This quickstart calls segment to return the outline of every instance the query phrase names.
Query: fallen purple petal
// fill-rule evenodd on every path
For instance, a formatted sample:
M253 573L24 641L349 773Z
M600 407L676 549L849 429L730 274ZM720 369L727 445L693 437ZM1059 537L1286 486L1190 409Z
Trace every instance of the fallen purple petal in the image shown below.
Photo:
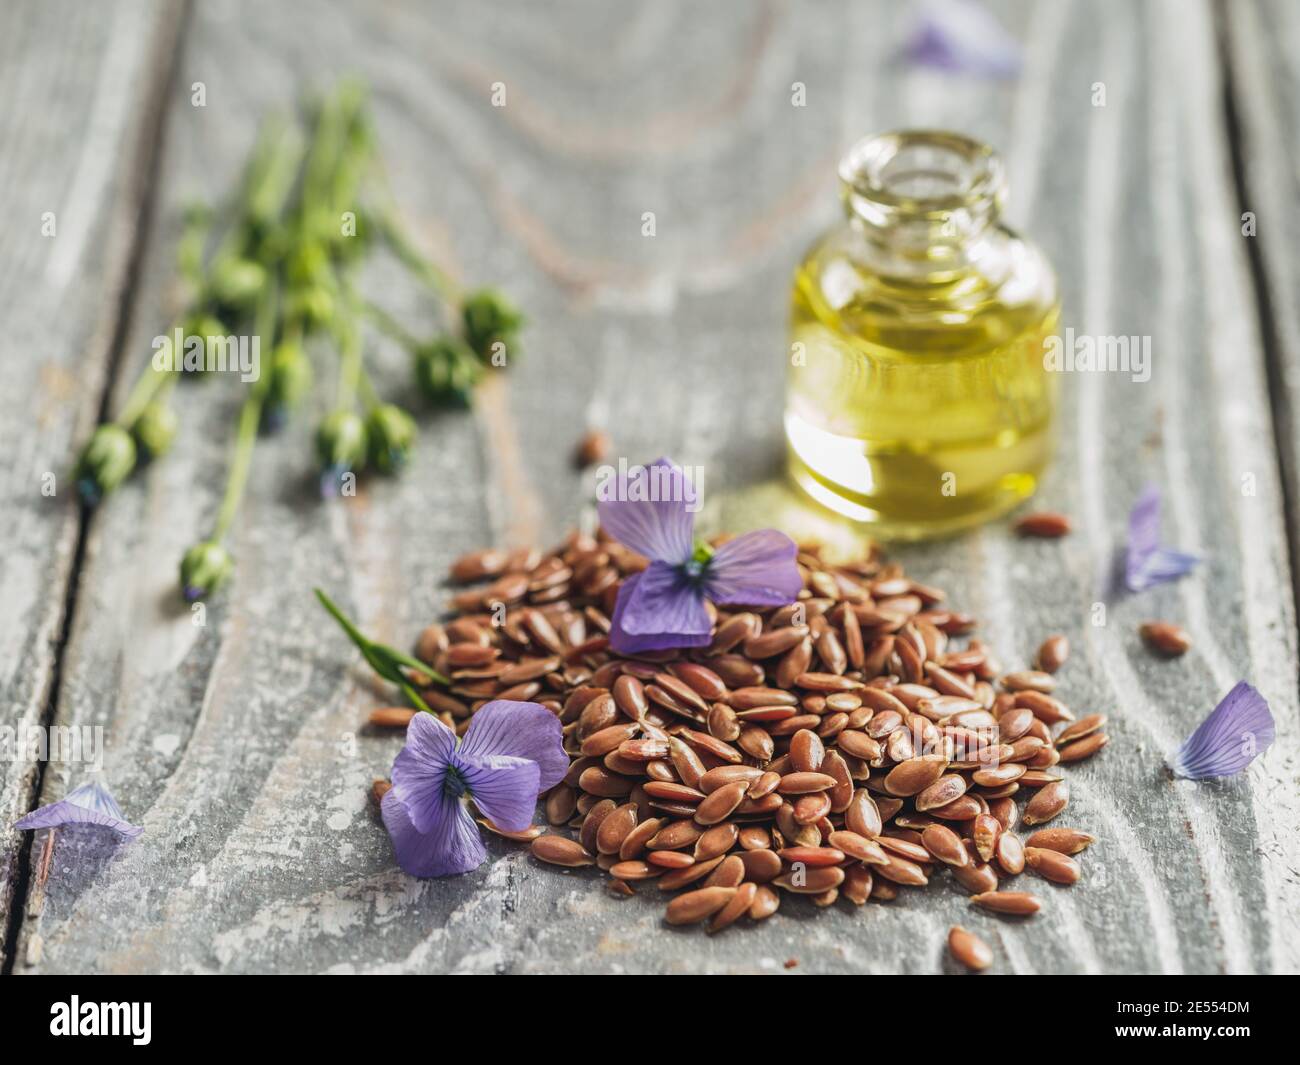
M714 553L708 565L706 588L709 598L716 603L766 607L785 605L795 600L803 587L803 579L796 564L797 546L788 536L775 530L765 529L743 534L721 545Z
M677 567L656 560L642 573L626 578L620 590L611 621L610 646L616 653L629 654L673 648L706 646L710 641L712 626L703 591Z
M144 829L125 820L122 810L105 785L97 778L76 788L63 799L39 808L19 820L14 827L20 830L31 830L80 823L102 826L110 829L127 839L135 839L143 833Z
M1180 748L1168 764L1176 776L1192 779L1222 778L1232 776L1242 771L1271 745L1275 737L1275 724L1265 698L1253 687L1243 680L1235 686Z
M920 8L917 25L904 50L905 57L914 64L953 72L1000 78L1012 78L1019 74L1022 64L1021 46L984 5L974 0L928 0Z
M1196 556L1162 547L1160 543L1161 497L1158 487L1150 485L1141 493L1130 512L1127 549L1125 559L1125 584L1131 592L1140 592L1156 585L1177 579L1189 573L1199 561Z
M636 467L597 487L597 508L600 521L605 530L625 546L651 559L681 565L692 553L694 518L687 505L697 499L694 488L682 470L665 457L647 466Z
M1126 568L1126 582L1130 591L1142 591L1159 584L1175 580L1190 573L1200 559L1196 555L1159 548L1149 555L1141 566L1136 568Z

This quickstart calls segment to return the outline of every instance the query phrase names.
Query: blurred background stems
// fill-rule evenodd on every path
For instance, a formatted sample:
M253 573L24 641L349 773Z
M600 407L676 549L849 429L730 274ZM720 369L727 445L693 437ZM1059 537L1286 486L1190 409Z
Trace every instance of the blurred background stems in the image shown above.
M203 359L191 359L186 376L206 377L217 343L252 327L259 338L259 374L237 417L227 483L210 539L192 547L182 562L182 582L187 598L202 598L225 578L233 566L223 544L239 512L260 430L277 430L312 384L311 336L326 336L338 350L339 364L333 408L316 431L316 449L328 477L327 495L343 487L342 475L369 467L384 475L399 472L415 442L416 424L405 410L378 397L364 365L362 328L367 322L411 352L416 383L436 404L469 406L473 388L489 365L488 348L512 347L522 318L509 302L490 288L467 293L416 248L400 222L378 154L364 84L347 79L330 92L306 101L298 115L275 114L265 119L232 195L218 210L202 205L186 208L177 249L178 272L188 292L184 307L165 339L170 348L179 329L183 346L161 370L152 358L134 382L118 417L97 427L78 457L73 476L84 500L93 506L127 479L141 461L163 455L176 435L177 418L169 403L176 380L186 368L184 347L201 336ZM420 340L382 309L363 302L353 291L352 278L362 257L380 246L386 247L422 291L430 293L444 329L428 340Z
M223 499L213 530L211 539L218 542L223 541L238 511L250 470L264 403L273 378L270 372L261 372L251 385L250 391L241 407L235 444ZM260 347L272 349L275 340L276 314L279 296L279 284L273 281L265 287L259 306L256 329Z
M224 542L236 517L248 480L264 403L272 378L270 372L260 373L252 383L248 394L240 408L235 441L222 500L210 536L189 549L183 557L180 566L180 585L183 597L190 602L205 598L221 585L233 570L233 560ZM264 286L259 302L255 325L260 347L265 339L274 342L280 285L273 281Z
M378 234L395 257L404 265L414 278L422 283L448 306L452 318L458 316L463 298L463 291L450 275L438 267L415 247L397 221L390 207L384 206L375 210L373 216Z

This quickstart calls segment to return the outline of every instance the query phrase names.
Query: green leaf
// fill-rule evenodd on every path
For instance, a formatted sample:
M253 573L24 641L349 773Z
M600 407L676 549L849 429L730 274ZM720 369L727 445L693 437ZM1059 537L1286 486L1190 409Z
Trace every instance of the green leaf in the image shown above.
M402 671L404 667L429 677L440 684L449 685L449 680L426 664L391 647L369 640L321 589L315 588L315 594L322 605L337 622L371 667L378 675L400 687L408 699L419 709L429 713L433 713L415 690L408 677Z

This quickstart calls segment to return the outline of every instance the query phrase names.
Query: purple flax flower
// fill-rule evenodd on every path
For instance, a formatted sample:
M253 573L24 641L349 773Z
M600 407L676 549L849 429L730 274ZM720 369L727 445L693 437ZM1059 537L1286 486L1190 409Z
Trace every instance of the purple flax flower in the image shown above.
M1206 779L1232 776L1242 771L1271 745L1275 737L1275 723L1265 699L1255 688L1242 680L1224 698L1206 719L1182 745L1170 761L1170 768L1175 775L1189 779Z
M417 713L408 726L406 745L393 763L391 788L381 802L382 815L402 869L413 876L428 877L464 873L476 868L487 857L478 828L461 800L468 795L485 818L507 831L521 831L531 824L538 793L556 785L568 771L569 760L563 749L561 724L554 714L536 703L497 700L482 706L474 715L459 747L454 732L429 713Z
M1131 592L1140 592L1158 584L1174 580L1188 574L1199 560L1196 556L1168 549L1160 545L1161 494L1157 486L1149 485L1141 494L1130 512L1127 551L1125 561L1125 583Z
M83 823L106 827L127 839L136 839L145 830L126 821L119 806L105 785L97 778L73 790L65 798L32 811L16 823L15 829L32 830L74 823Z
M1020 44L978 0L929 0L921 6L916 27L903 53L911 63L954 72L999 78L1013 78L1019 74L1022 65Z
M611 620L610 647L620 654L707 645L711 638L711 623L705 602L779 607L795 600L804 585L795 561L797 546L785 535L769 528L740 535L716 548L694 541L694 518L689 506L699 498L685 473L665 457L647 467L636 467L619 476L615 485L601 485L597 502L601 524L617 541L652 560L646 570L623 581Z

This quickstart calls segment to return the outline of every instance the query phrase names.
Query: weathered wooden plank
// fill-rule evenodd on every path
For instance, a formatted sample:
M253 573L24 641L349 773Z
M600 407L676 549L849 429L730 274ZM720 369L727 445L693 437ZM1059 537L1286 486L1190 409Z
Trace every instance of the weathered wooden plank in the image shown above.
M1243 188L1241 228L1249 232L1260 289L1261 311L1265 317L1270 371L1270 393L1288 503L1288 525L1291 530L1293 567L1300 535L1300 388L1300 270L1295 249L1300 230L1294 217L1300 174L1295 138L1300 125L1297 85L1300 72L1287 44L1300 30L1300 14L1293 5L1264 0L1222 8L1221 34L1229 51L1231 100L1238 137L1239 180Z
M441 260L467 280L501 280L533 314L526 356L466 416L429 419L410 476L328 509L307 497L306 425L265 447L236 544L240 575L200 628L171 599L175 559L215 508L223 454L211 442L238 402L232 387L185 390L186 433L174 456L97 518L65 669L59 721L106 725L109 780L146 835L112 861L81 866L63 849L20 943L44 945L34 970L734 971L774 969L793 956L804 971L936 971L947 927L958 919L989 934L1005 968L1024 972L1294 970L1300 942L1286 886L1296 864L1294 631L1279 499L1247 271L1237 243L1210 11L1205 4L1000 4L1029 51L1019 83L986 83L903 69L891 57L910 16L896 5L645 5L635 19L595 2L546 13L451 3L432 18L403 3L366 16L330 8L286 18L270 5L197 8L179 79L204 68L210 108L174 112L164 169L164 219L188 190L225 184L253 136L252 117L335 60L371 78L396 194ZM805 241L834 215L833 161L858 133L907 123L965 128L1004 149L1013 175L1012 219L1033 231L1059 265L1069 321L1082 333L1152 335L1156 356L1150 383L1099 375L1066 382L1060 457L1043 499L1074 513L1080 532L1060 544L1014 544L1002 527L898 555L985 619L986 634L1009 661L1026 658L1048 631L1067 631L1077 649L1061 680L1071 703L1112 714L1112 748L1073 775L1075 822L1102 837L1081 888L1055 892L1031 930L976 916L949 883L856 913L789 904L764 926L710 938L664 930L657 899L611 900L598 876L537 867L517 846L490 843L491 861L465 878L419 883L399 874L364 794L401 742L356 728L375 695L350 650L312 607L309 586L323 582L377 634L408 640L444 598L435 582L456 552L494 537L557 537L591 494L568 467L567 446L591 422L611 429L619 453L637 462L663 452L706 470L712 525L816 524L779 485L783 331L790 268ZM1278 748L1242 782L1200 787L1163 780L1160 759L1240 674L1271 698L1279 723ZM1200 573L1176 587L1109 603L1105 626L1089 620L1130 500L1147 478L1165 485L1169 539L1208 556ZM141 358L158 324L175 225L162 225L151 244L131 348ZM1136 642L1135 623L1156 613L1185 623L1197 649L1175 664L1153 662ZM414 313L419 304L384 272L370 289ZM382 349L384 389L401 393L401 356ZM239 69L212 68L210 56L248 56ZM807 84L808 107L791 107L791 82ZM508 86L506 108L489 103L492 82ZM643 212L656 212L657 237L641 237ZM49 773L46 800L74 781ZM1090 104L1097 80L1108 84L1107 107ZM1242 473L1254 473L1259 494L1242 498Z
M0 452L6 456L0 480L0 722L16 744L44 719L53 678L81 519L67 466L74 447L89 432L101 404L149 161L168 45L178 22L176 6L129 2L111 6L53 2L8 5L0 38L0 188L4 188L6 224L0 240L0 304L6 308L0 355L7 376L0 394ZM0 759L0 929L7 928L10 899L16 888L22 836L9 828L32 805L39 775L36 761ZM0 931L0 964L6 944Z

